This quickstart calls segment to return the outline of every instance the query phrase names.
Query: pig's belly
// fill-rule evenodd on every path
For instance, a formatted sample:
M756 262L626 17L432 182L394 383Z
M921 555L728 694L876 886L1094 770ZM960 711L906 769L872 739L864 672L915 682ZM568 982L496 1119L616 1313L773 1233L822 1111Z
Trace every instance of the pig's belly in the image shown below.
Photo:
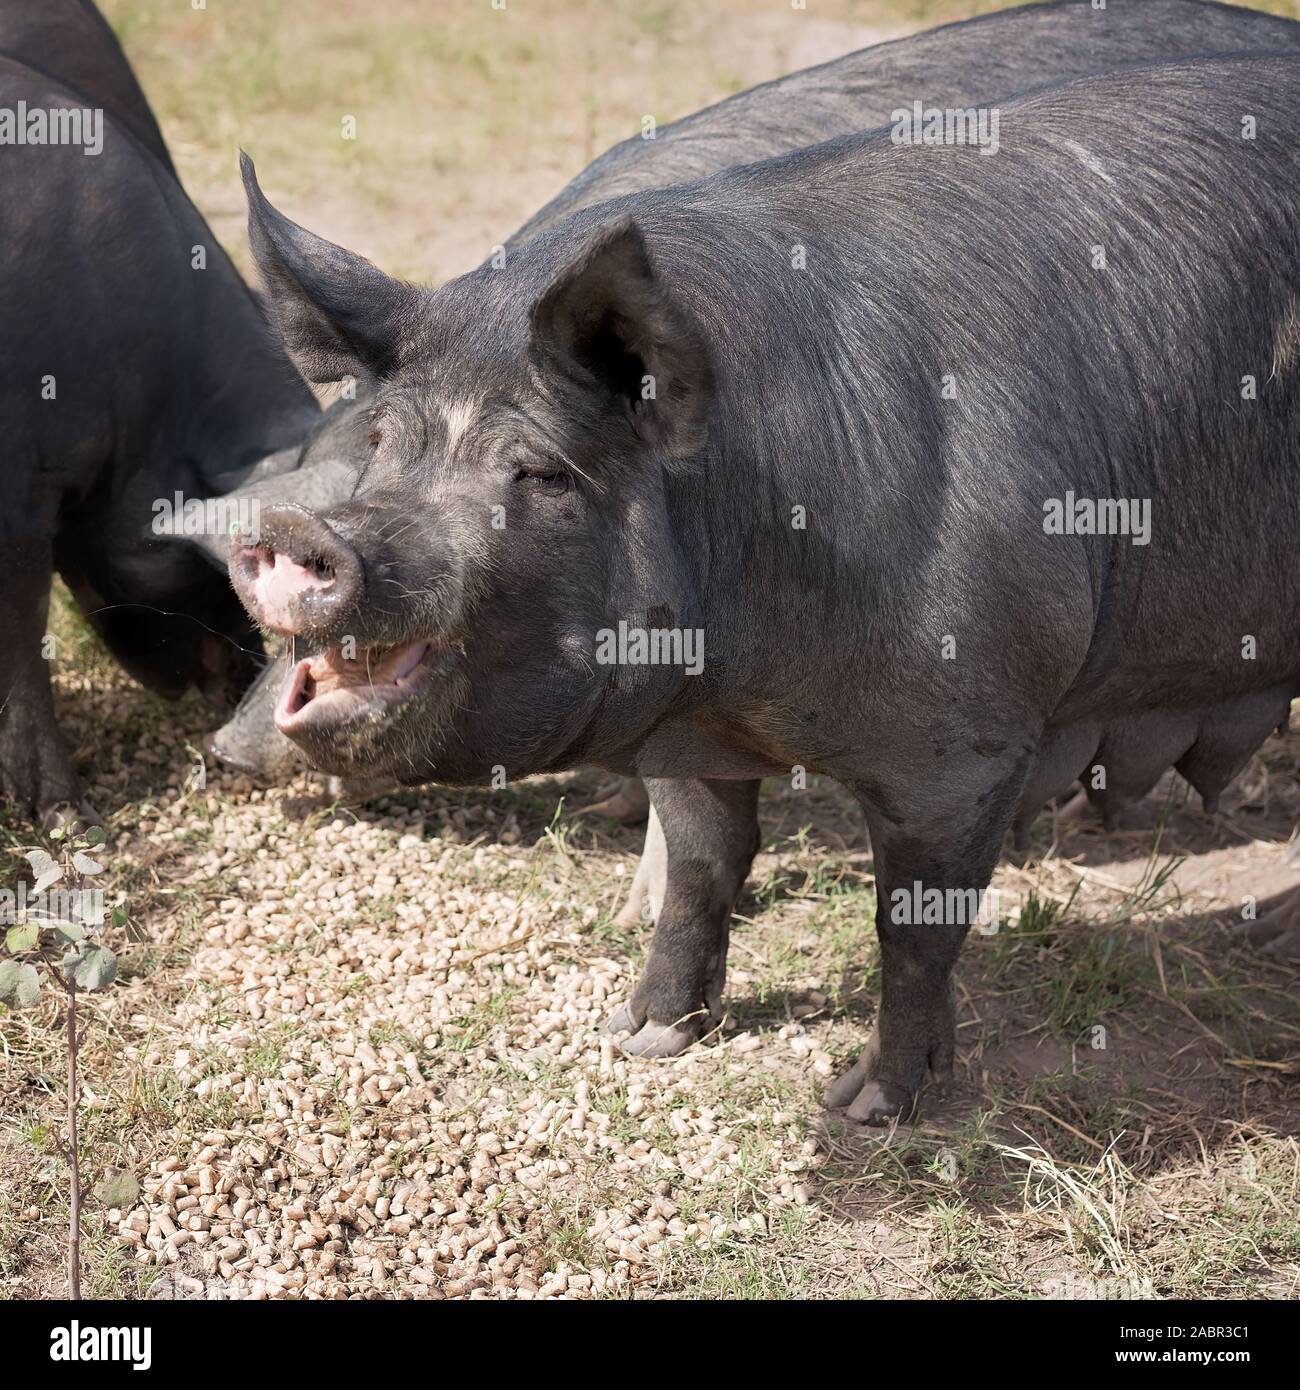
M1091 798L1109 821L1121 806L1145 796L1169 768L1176 768L1201 795L1209 811L1214 809L1218 796L1275 728L1286 719L1293 691L1289 683L1234 697L1194 710L1150 712L1049 728L1041 740L1014 819L1025 827L1046 802L1069 793L1082 778ZM817 767L817 758L785 757L761 746L752 734L693 720L666 721L617 769L652 777L756 778L788 774L795 761ZM1097 779L1092 770L1104 769L1104 779Z
M1035 763L1020 802L1017 820L1032 817L1047 800L1065 794L1081 777L1093 783L1092 768L1104 769L1104 786L1089 786L1089 796L1108 818L1121 806L1147 794L1167 769L1174 766L1202 796L1209 811L1214 809L1218 796L1268 736L1288 716L1291 688L1279 686L1226 700L1200 710L1158 712L1049 730L1038 747Z

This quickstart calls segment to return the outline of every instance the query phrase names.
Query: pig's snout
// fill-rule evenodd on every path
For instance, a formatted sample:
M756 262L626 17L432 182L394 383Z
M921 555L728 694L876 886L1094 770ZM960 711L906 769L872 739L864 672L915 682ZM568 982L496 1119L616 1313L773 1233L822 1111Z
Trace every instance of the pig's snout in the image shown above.
M298 506L276 506L263 509L256 543L237 535L233 538L229 568L232 582L245 607L263 626L286 635L324 636L346 618L361 594L363 579L362 563L354 550L318 515Z

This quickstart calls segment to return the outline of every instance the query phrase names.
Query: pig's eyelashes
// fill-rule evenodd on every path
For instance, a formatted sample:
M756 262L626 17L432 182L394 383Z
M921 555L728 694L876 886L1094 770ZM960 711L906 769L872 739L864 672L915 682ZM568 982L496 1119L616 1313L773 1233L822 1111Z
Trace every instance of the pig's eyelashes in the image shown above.
M568 472L561 468L548 469L544 468L530 469L521 467L516 474L515 482L524 482L542 491L558 493L566 493L571 485L571 478Z

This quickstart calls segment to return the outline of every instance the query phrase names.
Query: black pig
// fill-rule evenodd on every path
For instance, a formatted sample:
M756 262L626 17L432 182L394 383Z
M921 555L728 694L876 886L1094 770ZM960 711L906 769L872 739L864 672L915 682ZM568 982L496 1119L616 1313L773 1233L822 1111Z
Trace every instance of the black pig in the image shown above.
M227 709L256 673L261 641L218 570L195 548L160 536L158 503L226 494L243 481L293 467L308 440L339 433L337 452L355 458L362 443L350 433L355 412L344 406L325 415L269 331L258 305L173 175L155 123L116 43L92 7L57 2L48 6L0 7L0 38L27 60L0 55L0 108L7 112L103 112L98 153L83 144L0 144L0 243L7 249L0 272L0 413L5 422L6 450L0 473L0 537L8 563L0 595L0 779L22 812L52 822L76 813L93 819L55 724L43 639L51 574L58 572L120 663L144 684L173 696L196 684L218 709ZM57 74L65 57L76 85L64 86Z
M155 116L112 29L90 0L0 0L0 53L48 76L86 101L109 110L174 174L175 170Z
M1257 12L1195 0L1114 0L1100 11L1088 0L1061 0L983 16L868 48L754 88L658 129L653 140L634 136L603 154L507 241L510 251L571 213L620 194L696 178L890 121L891 113L920 98L940 108L1003 97L1028 88L1133 64L1239 51L1300 51L1300 24ZM300 765L297 747L274 727L273 712L283 672L273 667L248 691L234 717L211 737L208 748L223 762L273 781ZM642 862L624 918L632 922L642 914L647 897L662 901L662 839L652 821ZM319 507L319 485L306 470L299 477L306 505ZM613 802L615 814L637 820L638 797L626 794ZM1017 828L1022 845L1038 806L1024 806ZM333 473L340 501L352 490L346 474ZM1110 789L1104 807L1112 812L1119 792Z
M1129 70L1050 89L1006 104L995 158L969 144L901 145L886 132L851 136L689 185L631 195L582 212L528 242L501 270L481 269L431 293L400 284L276 214L246 167L252 241L286 344L312 381L364 375L375 383L373 451L355 498L322 514L291 506L265 510L259 545L234 543L231 575L251 614L306 648L281 697L276 722L324 770L469 784L592 763L646 776L667 843L667 892L644 975L620 1019L637 1053L686 1047L719 995L729 912L755 850L758 779L803 767L841 780L861 801L875 849L883 986L877 1028L861 1060L830 1098L876 1124L912 1110L927 1069L947 1071L955 1043L951 970L1019 804L1081 774L1105 743L1144 728L1158 757L1227 774L1222 731L1233 726L1243 760L1300 690L1300 359L1300 250L1292 208L1300 167L1300 61L1261 57ZM613 630L705 635L704 668L600 659ZM1125 529L1052 525L1067 496L1146 509L1145 543Z

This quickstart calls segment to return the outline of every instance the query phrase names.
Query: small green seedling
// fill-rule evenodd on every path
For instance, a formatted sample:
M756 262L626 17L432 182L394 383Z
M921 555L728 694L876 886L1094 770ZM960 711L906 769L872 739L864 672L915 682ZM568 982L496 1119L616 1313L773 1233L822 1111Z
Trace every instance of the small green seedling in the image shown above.
M78 1059L77 993L109 987L116 975L117 959L102 939L106 913L103 891L88 885L103 871L103 865L91 855L105 843L103 829L92 827L80 833L58 828L50 834L58 850L58 858L41 848L25 853L35 879L29 893L24 883L15 893L0 893L0 905L9 924L4 936L4 955L0 957L0 1003L11 1009L36 1007L40 1002L47 982L65 993L68 1049L66 1143L61 1146L70 1171L70 1208L68 1250L69 1297L80 1298L80 1214L81 1198L78 1149ZM126 920L125 909L116 906L108 916L112 928L122 927Z

